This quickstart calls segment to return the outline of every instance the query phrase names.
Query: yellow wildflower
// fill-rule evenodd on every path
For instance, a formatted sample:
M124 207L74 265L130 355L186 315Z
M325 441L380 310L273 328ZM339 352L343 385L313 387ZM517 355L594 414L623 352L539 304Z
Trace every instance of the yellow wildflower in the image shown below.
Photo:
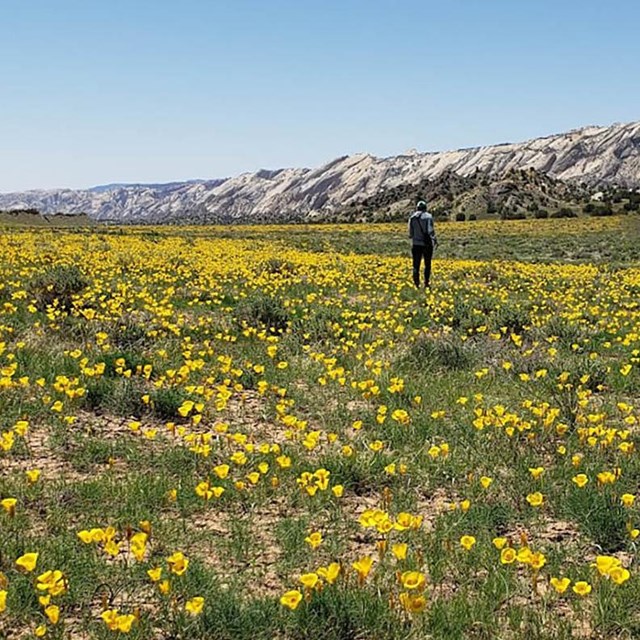
M192 598L185 603L185 610L193 616L201 615L204 605L205 601L203 597L197 596Z
M283 594L280 599L280 604L285 607L291 610L295 610L303 599L302 593L297 590L292 590Z

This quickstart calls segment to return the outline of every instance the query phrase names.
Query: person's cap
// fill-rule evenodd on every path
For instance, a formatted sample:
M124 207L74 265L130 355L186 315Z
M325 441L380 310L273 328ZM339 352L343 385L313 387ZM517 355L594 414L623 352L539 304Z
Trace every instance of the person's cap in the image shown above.
M426 210L427 206L426 202L424 200L420 200L417 204L417 209L420 210Z

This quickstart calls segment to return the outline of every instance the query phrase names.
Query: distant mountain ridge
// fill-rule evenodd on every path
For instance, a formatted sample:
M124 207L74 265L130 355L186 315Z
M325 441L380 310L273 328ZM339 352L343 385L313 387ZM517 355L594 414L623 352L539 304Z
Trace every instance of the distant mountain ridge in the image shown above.
M164 183L113 183L91 187L87 190L97 193L107 191L111 191L119 189L129 189L131 188L163 190L168 191L175 188L191 184L205 184L219 181L214 180L192 179L185 181L175 181Z
M93 219L125 223L212 222L272 222L328 218L348 207L404 185L414 185L447 173L468 177L480 172L500 179L513 170L532 169L555 180L590 187L613 185L634 189L640 188L640 122L602 127L589 127L518 143L509 143L443 152L420 153L415 151L383 159L366 154L339 157L317 169L291 168L246 173L232 178L145 185L105 185L86 190L67 189L0 194L0 210L36 208L43 213L85 213Z

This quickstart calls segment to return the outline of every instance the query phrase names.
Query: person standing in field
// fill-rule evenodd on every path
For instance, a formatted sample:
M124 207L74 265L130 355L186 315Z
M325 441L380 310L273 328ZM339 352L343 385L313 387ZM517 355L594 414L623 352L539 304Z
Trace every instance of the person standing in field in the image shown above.
M427 212L427 206L425 201L421 200L417 203L417 210L413 213L409 219L408 226L409 237L412 241L413 275L413 280L416 287L420 288L420 269L421 261L424 260L424 284L425 288L430 287L431 263L434 249L437 245L433 216Z

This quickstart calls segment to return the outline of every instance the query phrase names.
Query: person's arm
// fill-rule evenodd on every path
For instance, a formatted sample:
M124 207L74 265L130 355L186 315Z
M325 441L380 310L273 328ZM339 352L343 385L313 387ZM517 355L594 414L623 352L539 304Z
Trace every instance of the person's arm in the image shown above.
M413 239L413 233L412 218L410 218L408 222L408 237L411 239Z
M432 214L432 220L431 218L432 226L432 235L433 245L435 249L438 245L438 242L435 229L435 220Z

